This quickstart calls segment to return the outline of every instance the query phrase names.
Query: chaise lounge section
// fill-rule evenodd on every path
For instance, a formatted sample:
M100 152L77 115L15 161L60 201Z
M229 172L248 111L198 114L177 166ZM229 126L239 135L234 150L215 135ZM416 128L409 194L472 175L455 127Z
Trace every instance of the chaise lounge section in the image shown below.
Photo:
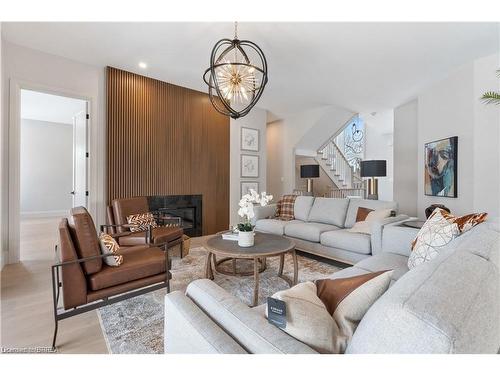
M383 231L382 251L350 267L331 275L332 278L341 278L394 268L393 282L387 292L375 302L362 319L345 353L497 353L500 347L499 296L500 289L499 262L500 234L497 227L489 223L483 223L457 238L444 248L437 257L408 271L407 263L411 242L418 230L387 224ZM178 291L168 294L165 299L165 353L316 353L313 349L268 323L263 313L264 306L250 308L210 280L202 279L191 282L185 294Z

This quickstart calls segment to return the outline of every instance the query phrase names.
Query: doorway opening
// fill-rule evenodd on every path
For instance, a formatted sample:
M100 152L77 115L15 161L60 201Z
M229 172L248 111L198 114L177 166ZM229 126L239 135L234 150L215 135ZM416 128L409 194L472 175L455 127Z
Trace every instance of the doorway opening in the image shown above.
M88 141L88 107L89 103L85 100L21 88L20 99L20 243L20 261L47 258L48 253L53 251L54 244L58 241L57 227L61 218L67 216L71 207L80 206L87 207Z

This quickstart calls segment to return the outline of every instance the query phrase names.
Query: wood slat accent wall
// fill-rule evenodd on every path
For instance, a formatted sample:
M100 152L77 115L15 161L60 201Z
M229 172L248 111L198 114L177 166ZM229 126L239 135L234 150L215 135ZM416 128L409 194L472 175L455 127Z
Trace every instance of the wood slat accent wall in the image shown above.
M120 197L159 195L203 194L203 233L208 234L227 229L229 224L229 165L230 145L229 118L216 112L206 94L114 68L107 67L107 201Z

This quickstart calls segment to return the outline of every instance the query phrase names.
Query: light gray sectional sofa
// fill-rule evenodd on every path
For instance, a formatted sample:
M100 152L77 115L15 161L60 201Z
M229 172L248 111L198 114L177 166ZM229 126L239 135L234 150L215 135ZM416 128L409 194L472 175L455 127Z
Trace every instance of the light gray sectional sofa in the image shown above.
M393 282L388 290L368 311L361 321L347 349L346 353L497 353L500 347L499 270L499 257L500 235L498 228L484 222L456 239L440 252L438 257L411 270L407 269L407 260L410 250L410 244L417 231L413 229L391 224L384 226L382 237L382 250L374 256L364 259L354 266L332 274L331 278L342 278L380 270L395 269ZM250 308L210 280L202 279L191 282L185 294L177 291L167 295L165 299L165 353L316 353L312 349L267 322L262 307Z
M293 239L297 249L327 258L341 261L348 264L353 264L381 251L381 236L382 230L385 225L407 219L407 215L399 215L382 220L373 224L371 229L372 235L350 232L349 229L355 224L358 208L363 207L371 209L391 209L397 213L398 207L396 202L360 199L316 198L307 196L298 196L295 201L294 210L295 221L284 221L273 218L276 214L277 204L266 206L255 206L255 216L253 220L257 231L282 235Z

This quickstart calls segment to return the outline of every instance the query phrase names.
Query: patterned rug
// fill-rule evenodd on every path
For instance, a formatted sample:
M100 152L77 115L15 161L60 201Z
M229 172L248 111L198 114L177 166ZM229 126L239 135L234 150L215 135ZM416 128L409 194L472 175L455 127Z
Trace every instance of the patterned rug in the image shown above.
M163 353L164 297L167 289L163 289L98 309L98 314L105 339L110 353L116 354L123 353ZM190 250L189 255L183 258L173 258L172 271L171 290L179 290L184 291L190 282L197 279L204 278L204 267L206 255L206 251L202 246ZM214 282L249 305L252 299L254 283L253 276L227 276L214 271ZM277 276L279 257L274 257L267 260L267 269L260 274L259 304L265 303L267 297L280 290L289 288L288 282ZM299 269L299 282L323 278L340 269L338 267L298 255ZM293 275L293 264L290 256L285 256L284 275L291 279ZM252 268L251 262L244 262L238 263L238 269L245 270L245 266Z

